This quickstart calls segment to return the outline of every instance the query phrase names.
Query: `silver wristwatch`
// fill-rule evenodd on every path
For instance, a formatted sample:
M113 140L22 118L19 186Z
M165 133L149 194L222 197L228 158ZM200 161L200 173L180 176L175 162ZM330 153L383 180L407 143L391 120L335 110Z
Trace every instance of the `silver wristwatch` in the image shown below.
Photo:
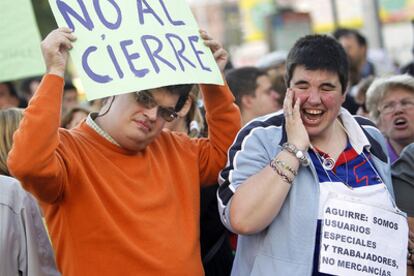
M298 149L296 146L290 143L287 142L282 145L282 148L291 153L297 158L302 165L307 166L310 164L309 159L308 159L303 151Z

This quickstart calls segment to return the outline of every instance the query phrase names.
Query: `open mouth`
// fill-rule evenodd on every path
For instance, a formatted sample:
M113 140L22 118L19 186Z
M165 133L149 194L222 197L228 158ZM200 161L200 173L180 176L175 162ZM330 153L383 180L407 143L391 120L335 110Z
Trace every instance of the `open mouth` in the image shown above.
M408 125L408 120L406 118L402 117L397 117L399 118L396 118L393 122L394 127L397 129L403 129L407 127Z
M305 120L304 121L311 123L315 123L320 120L322 116L324 113L325 112L319 109L312 109L308 108L306 109L302 109L302 112L301 112L303 116L301 117Z

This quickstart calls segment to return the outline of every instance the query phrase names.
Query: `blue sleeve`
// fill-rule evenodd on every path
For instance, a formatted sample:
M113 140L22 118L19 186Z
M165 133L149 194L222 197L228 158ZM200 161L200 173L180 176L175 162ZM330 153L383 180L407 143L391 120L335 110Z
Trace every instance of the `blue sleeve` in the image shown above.
M228 229L232 231L230 222L229 211L232 197L238 188L250 177L256 174L269 164L272 159L280 149L279 143L281 136L281 127L279 126L264 124L260 121L254 121L240 131L235 141L228 151L228 160L226 166L221 172L219 176L219 182L220 186L217 193L220 216L223 223Z

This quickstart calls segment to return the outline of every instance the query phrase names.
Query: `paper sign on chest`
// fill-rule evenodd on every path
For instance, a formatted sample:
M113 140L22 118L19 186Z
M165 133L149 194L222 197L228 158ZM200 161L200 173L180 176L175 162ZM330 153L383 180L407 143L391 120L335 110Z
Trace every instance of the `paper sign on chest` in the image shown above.
M71 55L79 74L89 100L119 94L169 85L189 83L202 83L223 84L222 77L210 51L204 44L198 33L199 28L185 0L52 0L48 0L59 26L66 26L74 30L77 40L74 45Z
M336 275L379 275L383 276L400 275L406 275L406 262L408 238L408 230L407 219L403 214L392 207L376 206L369 203L370 197L362 197L357 200L344 200L345 196L331 196L326 202L323 210L319 272ZM381 190L371 190L373 195ZM371 198L380 198L380 196L371 196ZM378 205L384 202L373 202Z

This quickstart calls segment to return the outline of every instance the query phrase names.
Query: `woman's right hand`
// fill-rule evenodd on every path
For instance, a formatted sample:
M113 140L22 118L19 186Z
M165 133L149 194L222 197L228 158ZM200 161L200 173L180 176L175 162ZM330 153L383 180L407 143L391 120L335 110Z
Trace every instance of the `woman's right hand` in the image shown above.
M309 136L305 127L302 121L300 111L300 98L297 98L296 103L292 103L295 95L295 91L291 88L288 88L287 91L286 96L284 100L283 107L286 125L285 123L288 141L288 142L296 146L299 150L305 151L309 148L310 144Z

